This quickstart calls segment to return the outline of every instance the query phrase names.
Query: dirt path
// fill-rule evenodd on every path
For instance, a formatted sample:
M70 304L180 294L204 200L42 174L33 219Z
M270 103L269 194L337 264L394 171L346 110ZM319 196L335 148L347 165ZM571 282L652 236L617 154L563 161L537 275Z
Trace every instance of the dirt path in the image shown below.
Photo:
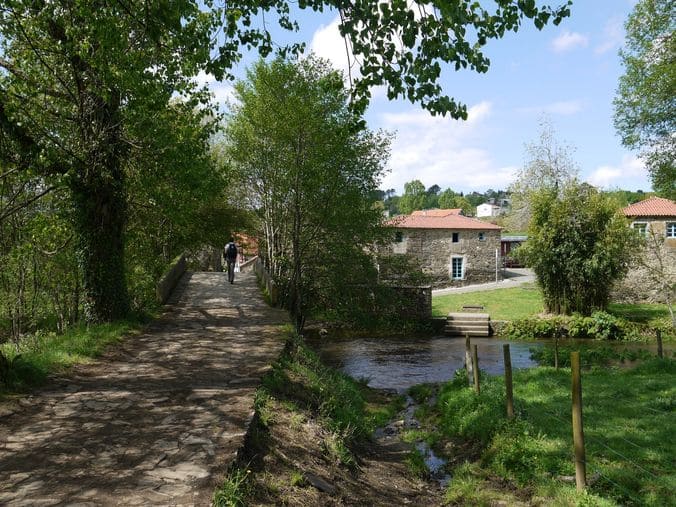
M0 505L209 505L215 487L240 447L253 414L253 395L261 377L280 353L284 342L277 325L286 321L285 312L268 308L261 299L253 274L240 274L234 285L226 284L225 273L194 273L185 275L167 312L141 335L129 338L99 362L78 368L68 377L21 401L21 408L11 415L6 407L0 425Z

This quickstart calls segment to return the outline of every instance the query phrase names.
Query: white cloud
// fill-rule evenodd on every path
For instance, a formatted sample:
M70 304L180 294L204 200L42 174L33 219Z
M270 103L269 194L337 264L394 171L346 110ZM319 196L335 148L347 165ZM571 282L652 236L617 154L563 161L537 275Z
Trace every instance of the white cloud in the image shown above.
M409 111L402 113L382 114L381 119L383 128L396 131L396 137L392 145L392 152L389 166L391 171L383 180L381 188L395 188L400 195L405 183L414 179L420 179L427 187L436 184L443 188L451 188L457 191L477 190L491 188L506 188L518 170L515 166L499 167L492 158L490 152L481 145L487 125L486 120L491 117L492 107L491 102L483 101L469 108L468 120L464 122L441 117L433 117L427 112L412 107Z
M200 71L194 80L198 86L203 86L205 85L209 88L216 103L221 104L225 104L234 100L234 87L228 82L218 82L213 75Z
M594 49L595 54L600 55L607 53L607 52L620 47L624 39L624 33L622 21L620 18L613 18L608 20L604 28L601 42Z
M590 41L587 36L579 33L566 30L560 35L554 39L552 41L551 45L554 52L561 53L569 51L577 48L586 47Z
M327 25L321 25L318 30L314 33L309 47L311 51L320 57L328 60L332 63L333 67L344 72L347 78L350 65L346 51L345 41L339 32L338 26L341 19L337 16ZM353 56L350 53L350 61L353 65L353 73L355 68Z
M314 33L309 46L310 51L316 55L329 61L336 70L342 71L346 82L351 76L353 80L361 76L359 63L355 58L351 50L348 54L344 38L340 34L338 27L340 23L340 17L336 16L328 25L321 25ZM387 94L387 86L384 85L370 87L372 101L381 98L386 98Z
M638 157L631 155L624 155L619 163L615 165L602 165L595 169L586 179L589 183L597 187L608 189L614 188L631 189L638 189L649 190L651 186L648 173L644 163Z

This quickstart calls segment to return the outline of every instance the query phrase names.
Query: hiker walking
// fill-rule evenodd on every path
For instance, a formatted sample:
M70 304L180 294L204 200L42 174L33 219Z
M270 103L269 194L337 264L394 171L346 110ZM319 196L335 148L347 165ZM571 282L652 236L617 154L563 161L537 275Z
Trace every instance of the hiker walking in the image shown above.
M236 260L237 260L238 251L233 238L231 237L228 243L224 249L224 255L227 266L228 280L231 284L234 283L235 269Z

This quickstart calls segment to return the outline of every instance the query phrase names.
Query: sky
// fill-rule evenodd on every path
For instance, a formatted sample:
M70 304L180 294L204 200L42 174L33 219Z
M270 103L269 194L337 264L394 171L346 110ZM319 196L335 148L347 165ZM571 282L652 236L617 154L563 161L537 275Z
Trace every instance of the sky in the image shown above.
M484 74L447 68L443 70L441 82L444 92L468 106L469 116L467 122L432 116L419 106L403 100L389 101L382 90L376 90L366 115L369 128L385 130L394 133L387 173L380 184L382 189L394 189L402 195L405 182L418 179L427 187L434 185L464 192L506 189L527 161L526 144L538 141L541 119L546 118L552 124L557 142L570 148L572 158L578 166L580 178L602 189L651 190L649 177L644 165L636 154L623 148L613 126L613 100L623 68L617 52L624 42L624 23L637 0L574 0L570 16L557 27L548 24L541 32L526 23L516 34L508 33L504 38L489 42L484 52L492 59L490 69ZM331 61L336 68L344 70L348 67L344 43L337 30L338 16L335 12L301 13L298 18L302 28L294 39L306 42L309 50ZM231 83L218 83L203 76L202 81L209 84L217 101L223 102L232 97ZM248 55L234 72L241 77L254 58ZM538 1L558 6L559 0Z

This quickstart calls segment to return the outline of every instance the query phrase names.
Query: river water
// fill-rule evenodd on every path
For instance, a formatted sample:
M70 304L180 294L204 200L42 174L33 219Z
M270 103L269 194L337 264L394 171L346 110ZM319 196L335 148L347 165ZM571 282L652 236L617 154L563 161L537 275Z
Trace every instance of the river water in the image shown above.
M447 381L453 377L455 371L464 367L465 338L445 337L426 337L408 338L354 338L346 339L324 338L313 338L307 342L317 352L325 363L357 379L368 379L368 385L374 388L392 389L402 392L414 385L424 383L438 383ZM473 338L470 343L478 345L479 368L490 374L503 374L503 344L509 343L513 369L532 367L538 365L530 357L530 348L544 346L540 343L510 342L494 338Z

